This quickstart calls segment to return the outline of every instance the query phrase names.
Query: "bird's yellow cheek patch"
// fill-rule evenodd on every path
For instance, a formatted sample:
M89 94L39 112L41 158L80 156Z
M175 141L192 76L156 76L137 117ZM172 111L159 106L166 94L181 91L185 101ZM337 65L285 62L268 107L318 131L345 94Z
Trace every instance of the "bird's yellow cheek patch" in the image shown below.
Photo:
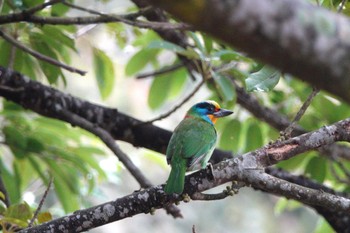
M215 116L210 114L209 116L208 114L209 119L213 122L214 125L216 123L217 119Z

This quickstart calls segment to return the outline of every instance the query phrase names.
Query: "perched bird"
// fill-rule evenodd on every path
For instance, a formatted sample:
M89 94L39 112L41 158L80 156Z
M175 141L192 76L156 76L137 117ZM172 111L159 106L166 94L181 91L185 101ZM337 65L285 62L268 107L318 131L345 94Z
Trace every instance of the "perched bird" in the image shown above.
M217 119L218 118L228 116L234 112L220 108L219 104L214 101L209 100L202 102L196 104L190 108L185 117L176 128L171 138L166 152L167 162L172 168L164 190L167 194L175 193L179 194L183 192L184 186L185 172L195 169L199 164L201 168L205 168L215 147L217 139L217 134L214 125Z

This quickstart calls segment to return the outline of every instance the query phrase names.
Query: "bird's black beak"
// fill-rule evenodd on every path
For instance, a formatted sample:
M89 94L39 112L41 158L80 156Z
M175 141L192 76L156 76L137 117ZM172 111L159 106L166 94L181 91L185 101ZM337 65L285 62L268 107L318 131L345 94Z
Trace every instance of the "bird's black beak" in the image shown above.
M212 115L214 115L214 117L218 118L227 116L232 114L234 112L229 110L224 109L220 109L220 110L216 112Z

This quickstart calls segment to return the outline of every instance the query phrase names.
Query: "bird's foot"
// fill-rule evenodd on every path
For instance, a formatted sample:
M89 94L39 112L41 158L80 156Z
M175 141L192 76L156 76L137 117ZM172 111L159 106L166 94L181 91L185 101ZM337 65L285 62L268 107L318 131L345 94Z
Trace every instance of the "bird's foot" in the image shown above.
M244 187L245 185L246 184L242 182L238 182L234 180L233 179L231 186L227 186L226 188L223 192L227 194L228 195L232 196L236 194L238 194L240 188Z
M190 202L191 198L187 193L183 193L185 194L182 194L182 198L184 198L182 200L186 203Z

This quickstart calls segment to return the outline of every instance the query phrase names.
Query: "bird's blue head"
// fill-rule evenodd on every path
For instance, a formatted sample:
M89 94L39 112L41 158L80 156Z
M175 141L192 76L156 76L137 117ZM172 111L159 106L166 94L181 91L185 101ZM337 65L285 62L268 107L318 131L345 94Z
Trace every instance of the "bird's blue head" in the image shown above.
M233 113L233 112L229 110L223 109L220 106L217 102L210 100L209 100L202 102L198 103L191 107L191 108L187 113L185 118L195 117L199 117L203 119L213 125L214 125L217 119L218 118L227 116Z

